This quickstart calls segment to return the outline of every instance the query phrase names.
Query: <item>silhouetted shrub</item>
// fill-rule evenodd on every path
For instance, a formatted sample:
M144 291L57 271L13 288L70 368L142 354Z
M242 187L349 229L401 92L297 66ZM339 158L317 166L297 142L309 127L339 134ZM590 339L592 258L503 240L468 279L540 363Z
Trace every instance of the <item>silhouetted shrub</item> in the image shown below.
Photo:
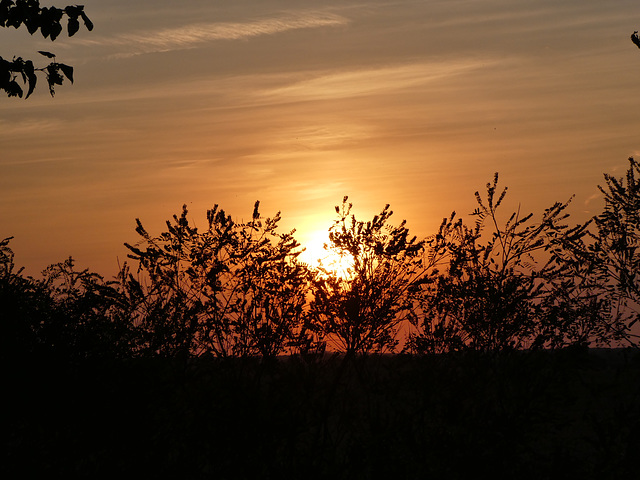
M71 360L101 357L113 358L131 356L134 352L132 345L135 339L127 319L122 318L122 298L115 282L105 282L101 276L88 270L76 271L71 258L63 262L49 266L43 273L43 279L26 278L22 276L22 270L14 271L13 253L8 245L10 238L0 241L0 304L3 318L2 353L9 357L42 356Z
M346 260L346 272L326 272L315 277L313 284L314 301L311 305L310 314L316 327L328 340L333 348L348 354L393 351L398 343L396 336L398 325L413 315L411 291L430 267L423 262L423 242L411 237L404 221L397 227L387 224L392 212L388 205L369 222L357 221L351 210L352 206L344 196L342 207L336 206L338 218L330 228L328 249Z
M609 318L595 334L600 338L616 340L638 345L639 335L631 329L639 320L640 300L640 177L640 166L633 158L629 158L629 167L624 178L618 179L608 174L604 175L606 185L598 187L603 195L605 204L602 213L594 217L584 228L588 228L587 235L566 243L557 253L557 257L562 257L571 267L574 279L591 292L591 312L600 310ZM580 306L579 302L573 301L571 305Z
M130 303L132 321L144 332L147 351L163 355L213 355L218 357L257 355L274 357L296 342L301 332L309 272L297 259L299 245L290 233L280 234L276 232L279 214L272 219L261 220L257 201L251 220L246 223L236 223L216 206L207 212L207 228L202 232L188 224L186 205L180 217L174 215L173 222L167 221L167 230L157 237L150 236L139 221L136 230L143 239L135 246L124 244L133 252L129 256L138 262L137 277L126 266L120 276Z
M138 219L136 231L142 239L134 245L126 244L138 269L125 264L113 282L85 269L76 271L72 258L48 267L40 280L25 276L15 266L9 238L0 241L0 302L3 312L3 355L43 353L77 359L93 357L123 358L144 355L188 358L202 355L274 358L283 353L298 353L311 362L321 359L327 347L348 354L396 351L402 325L411 326L403 351L424 354L469 350L486 351L592 345L638 344L635 331L640 309L640 167L632 158L624 180L605 175L604 211L585 224L569 227L568 203L555 203L535 222L532 214L522 216L518 208L503 223L497 215L508 189L498 192L498 173L487 186L486 199L476 192L475 226L469 227L454 215L444 219L437 234L420 241L410 236L404 220L398 227L388 224L392 213L388 205L369 222L357 221L345 196L329 233L328 251L346 260L337 272L323 266L313 269L297 260L301 248L291 233L278 233L279 212L274 218L260 218L257 201L250 221L238 224L217 206L207 212L207 227L201 231L189 223L186 206L158 237L149 234Z
M476 192L477 207L473 213L476 218L475 227L469 228L453 215L444 220L437 235L428 241L427 247L436 252L443 252L447 259L446 272L436 272L426 279L418 295L420 316L413 319L415 331L411 333L407 347L410 352L437 353L465 350L495 351L518 348L560 346L577 342L588 342L588 338L600 332L597 327L603 325L601 304L592 302L585 305L586 294L573 280L571 267L554 253L565 244L578 241L586 233L583 227L570 228L563 223L569 215L565 213L568 203L556 203L544 212L539 222L532 222L533 214L522 216L519 210L511 214L502 227L496 213L507 192L506 188L497 196L497 173L492 184L488 182L486 201Z

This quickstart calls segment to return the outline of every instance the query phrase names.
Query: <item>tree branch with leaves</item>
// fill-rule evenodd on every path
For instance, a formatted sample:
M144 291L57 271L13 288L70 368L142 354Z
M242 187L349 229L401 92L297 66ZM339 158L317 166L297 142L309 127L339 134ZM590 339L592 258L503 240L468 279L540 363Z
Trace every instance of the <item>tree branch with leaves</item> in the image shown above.
M67 22L67 31L69 38L79 31L81 19L88 31L93 30L93 24L84 11L84 6L80 5L69 6L62 8L40 6L39 0L0 0L0 26L7 28L12 27L18 29L23 25L31 35L39 31L44 38L49 38L52 42L62 33L64 17ZM35 89L37 82L36 72L44 72L51 96L55 94L54 86L62 84L65 77L73 84L73 67L56 61L54 54L44 51L37 52L54 61L43 67L36 67L32 60L25 60L19 57L8 60L0 57L0 89L5 91L8 97L22 97L27 89L25 98L29 97ZM22 86L17 80L22 79Z

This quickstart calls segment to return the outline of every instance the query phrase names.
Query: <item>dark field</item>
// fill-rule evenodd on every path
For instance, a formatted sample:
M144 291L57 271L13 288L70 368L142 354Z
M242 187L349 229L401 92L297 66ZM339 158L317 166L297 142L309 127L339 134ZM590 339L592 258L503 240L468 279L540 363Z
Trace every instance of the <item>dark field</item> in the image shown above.
M70 365L46 359L5 366L3 393L9 404L3 408L3 478L28 478L35 474L91 478L133 476L140 478L503 478L636 478L640 438L640 357L637 350L600 350L571 349L552 352L515 352L492 356L473 354L423 358L399 356L355 358L327 357L321 362L304 362L296 357L265 365L256 360L204 361L148 360Z

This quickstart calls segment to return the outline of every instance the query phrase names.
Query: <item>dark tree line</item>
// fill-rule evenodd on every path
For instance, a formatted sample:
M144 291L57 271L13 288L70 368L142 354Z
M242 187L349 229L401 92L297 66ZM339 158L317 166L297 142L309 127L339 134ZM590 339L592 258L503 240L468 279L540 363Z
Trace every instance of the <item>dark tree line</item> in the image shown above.
M470 226L454 214L444 220L436 234L421 240L411 236L404 221L395 227L390 221L392 213L388 205L370 221L357 220L347 197L336 208L337 218L329 231L328 249L350 260L348 270L339 275L321 267L313 269L299 260L300 246L292 234L278 232L279 212L274 218L262 218L257 201L249 222L237 222L217 206L207 212L207 224L201 231L190 222L186 207L166 223L166 231L153 237L137 219L138 242L127 245L130 261L111 282L93 272L75 269L72 258L46 268L41 279L26 277L15 266L9 237L0 242L0 303L4 318L3 353L8 355L51 354L75 358L98 356L231 357L257 356L269 359L288 352L313 359L328 349L349 355L401 351L424 354L469 350L491 352L518 349L558 348L571 345L639 345L634 331L640 299L640 165L631 157L625 178L604 175L604 210L585 224L569 225L568 202L554 204L537 217L516 211L499 220L507 189L498 187L498 174L486 187L485 195L476 192L475 222Z

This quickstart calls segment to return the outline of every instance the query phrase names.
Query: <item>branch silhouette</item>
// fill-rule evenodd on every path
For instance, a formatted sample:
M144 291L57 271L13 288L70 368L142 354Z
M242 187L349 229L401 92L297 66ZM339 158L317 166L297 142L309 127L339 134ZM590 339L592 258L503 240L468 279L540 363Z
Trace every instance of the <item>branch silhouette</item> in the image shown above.
M31 35L40 30L43 37L54 41L63 31L63 17L67 17L67 31L69 38L79 31L81 19L88 31L93 30L93 24L84 11L84 5L73 5L62 8L50 7L40 7L39 0L0 0L0 27L17 29L23 25ZM44 72L51 97L55 95L55 85L62 85L64 78L73 83L73 67L56 61L55 54L45 51L37 51L42 55L54 61L43 67L35 67L33 61L14 57L11 61L0 57L0 90L4 90L8 97L23 97L25 87L27 91L24 99L29 97L35 89L37 82L36 72ZM17 82L18 78L22 78L22 85Z

